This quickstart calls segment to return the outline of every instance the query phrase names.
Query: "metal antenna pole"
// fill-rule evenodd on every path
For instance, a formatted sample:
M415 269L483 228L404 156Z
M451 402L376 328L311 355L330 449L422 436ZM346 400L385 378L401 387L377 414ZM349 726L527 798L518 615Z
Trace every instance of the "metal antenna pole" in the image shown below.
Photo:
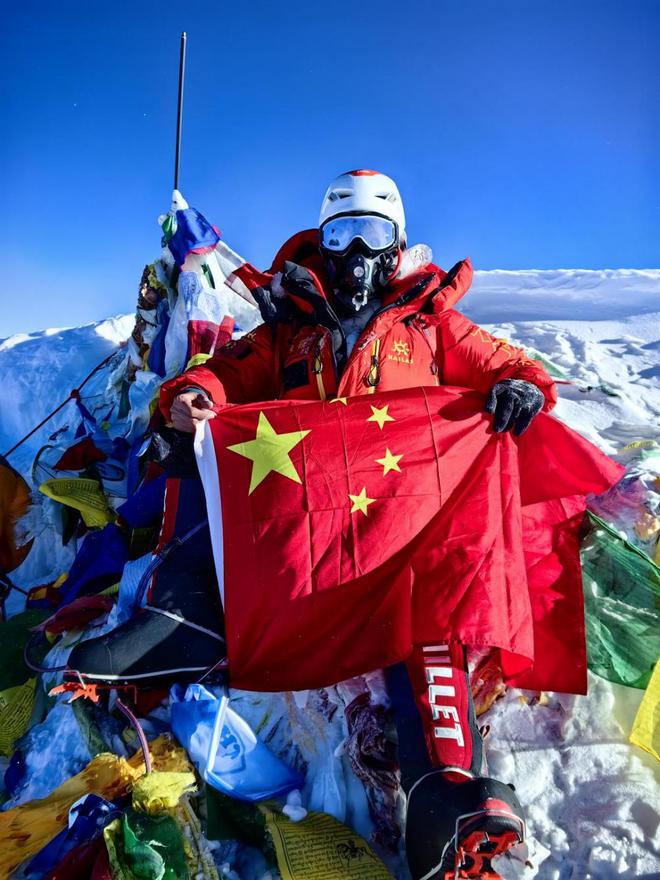
M179 184L180 154L181 144L183 104L184 81L185 71L186 42L187 38L186 32L182 32L181 36L180 45L178 92L177 126L176 135L175 165L174 174L174 189L179 189Z

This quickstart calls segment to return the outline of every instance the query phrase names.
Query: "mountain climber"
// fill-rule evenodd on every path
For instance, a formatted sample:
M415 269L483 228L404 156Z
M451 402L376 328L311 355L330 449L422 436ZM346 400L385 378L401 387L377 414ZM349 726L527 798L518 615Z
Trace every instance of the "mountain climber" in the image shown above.
M472 388L486 393L485 409L493 415L493 430L522 434L539 411L550 409L556 400L553 382L540 365L503 341L495 339L451 308L469 287L472 271L468 260L460 262L447 274L431 264L427 247L407 248L404 207L396 184L383 174L362 170L341 175L330 185L323 200L318 229L301 233L286 243L274 261L272 281L253 290L266 322L246 339L231 343L203 367L192 370L165 386L160 405L178 431L193 431L199 421L213 416L212 404L275 398L320 399L444 383ZM486 859L521 838L521 809L509 787L481 777L482 747L473 712L464 647L457 645L421 646L408 664L436 772L421 776L410 787L406 845L413 875L419 878L455 868L457 852L462 869L480 876ZM460 814L471 815L461 824Z
M357 170L340 175L330 184L322 203L318 228L296 233L280 250L269 273L258 273L246 264L235 273L258 302L264 322L256 330L223 346L205 363L164 384L160 392L160 410L176 431L191 434L202 421L213 418L215 405L275 399L325 400L421 386L453 385L480 391L494 431L522 435L538 412L550 410L557 399L554 384L541 365L505 341L495 338L452 308L471 285L472 267L466 258L446 273L431 262L430 250L422 244L408 248L404 210L398 188L390 178L373 170ZM405 666L388 671L399 732L404 787L408 790L407 851L413 879L490 876L490 859L524 838L523 812L511 787L483 775L483 750L471 697L466 647L454 643L418 645ZM212 574L202 546L209 543L208 530L199 533L187 557L163 563L147 607L152 633L133 620L111 635L77 646L69 664L91 679L130 680L167 673L202 671L220 660L222 647L221 610L203 586ZM180 502L203 509L200 485L186 473ZM182 597L179 576L185 568L193 563L196 588ZM166 518L163 531L176 538L184 527ZM409 711L413 693L419 714Z

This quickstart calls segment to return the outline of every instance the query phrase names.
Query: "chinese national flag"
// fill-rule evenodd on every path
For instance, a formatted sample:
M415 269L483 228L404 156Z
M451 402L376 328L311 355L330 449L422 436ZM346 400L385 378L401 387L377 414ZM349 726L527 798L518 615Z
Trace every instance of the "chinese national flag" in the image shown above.
M540 415L521 438L494 433L480 393L440 386L320 402L282 401L223 407L196 442L225 610L231 684L249 690L291 690L321 687L407 658L413 644L452 641L501 649L502 669L522 686L583 693L586 675L581 579L577 533L588 493L601 493L617 480L622 469L584 439L548 415Z

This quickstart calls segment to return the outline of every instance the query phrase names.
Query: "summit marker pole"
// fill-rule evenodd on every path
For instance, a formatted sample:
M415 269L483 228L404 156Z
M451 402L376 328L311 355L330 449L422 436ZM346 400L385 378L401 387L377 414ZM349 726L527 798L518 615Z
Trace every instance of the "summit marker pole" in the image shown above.
M174 189L178 190L179 186L180 153L181 143L183 103L185 68L186 45L187 37L186 32L182 32L180 42L179 78L178 83L178 99L177 118L176 141L175 158L174 181Z

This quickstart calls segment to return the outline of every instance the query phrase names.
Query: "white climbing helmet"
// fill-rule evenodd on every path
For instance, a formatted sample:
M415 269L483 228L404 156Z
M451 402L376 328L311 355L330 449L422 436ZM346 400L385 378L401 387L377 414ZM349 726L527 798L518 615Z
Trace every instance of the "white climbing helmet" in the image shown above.
M374 214L386 217L397 224L400 238L405 238L405 216L400 193L394 181L384 174L371 170L362 169L348 172L340 175L329 185L322 203L319 221L319 227L329 219L343 214Z

